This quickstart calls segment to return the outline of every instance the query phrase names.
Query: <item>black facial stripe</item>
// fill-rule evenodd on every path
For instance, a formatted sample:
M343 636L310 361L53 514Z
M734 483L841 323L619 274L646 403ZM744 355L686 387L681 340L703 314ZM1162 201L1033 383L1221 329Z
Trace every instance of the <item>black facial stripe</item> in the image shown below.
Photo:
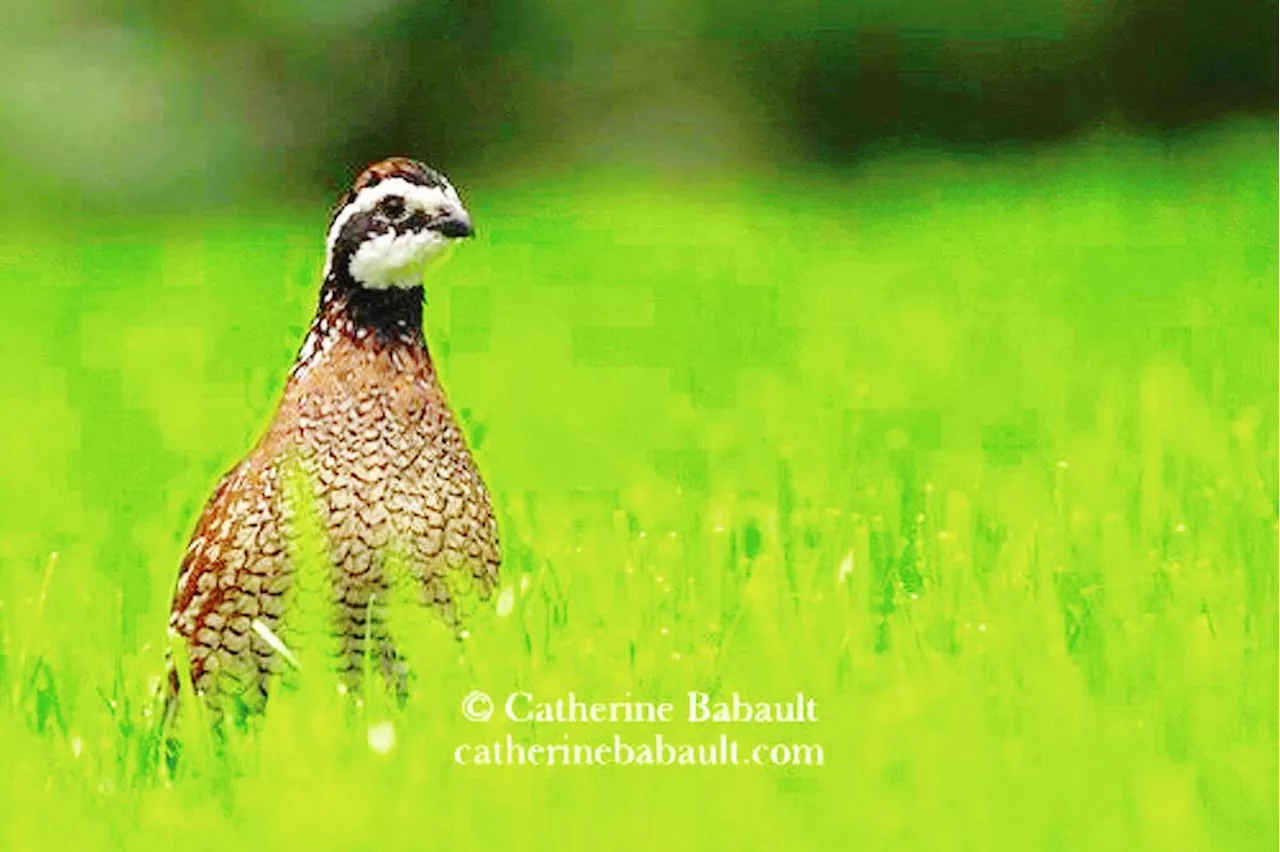
M334 261L344 265L363 243L372 238L390 232L400 235L426 230L431 220L424 211L415 210L408 216L397 222L389 222L375 210L355 214L345 224L334 245Z
M378 203L378 210L390 220L395 221L405 214L405 199L398 195L388 195Z
M392 230L393 226L384 219L378 216L375 211L366 211L354 215L347 220L338 236L333 249L335 258L349 258L364 241Z
M425 212L418 210L414 210L407 218L396 224L396 229L398 233L403 233L420 231L426 229L430 220Z

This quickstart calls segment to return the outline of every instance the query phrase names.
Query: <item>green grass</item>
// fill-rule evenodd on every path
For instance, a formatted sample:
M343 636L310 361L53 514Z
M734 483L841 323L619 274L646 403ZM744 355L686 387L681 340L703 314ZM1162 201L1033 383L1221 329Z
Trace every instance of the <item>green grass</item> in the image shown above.
M1203 133L1171 147L1114 138L1006 160L908 156L846 174L661 185L603 175L471 189L481 237L428 279L428 336L500 508L509 612L482 614L462 647L424 612L398 611L397 624L418 677L414 698L400 711L375 694L359 708L336 696L321 644L298 644L303 668L275 697L262 728L219 757L192 723L179 776L166 782L138 763L150 679L160 673L166 608L186 534L214 481L264 426L315 300L323 210L70 224L54 210L0 227L0 362L8 379L0 405L0 849L519 849L558 848L1263 850L1277 847L1277 281L1275 129L1270 124ZM653 727L465 722L458 705L470 690L680 701L688 689L784 701L800 691L816 700L816 724L732 727L738 741L820 744L822 767L455 767L454 747L513 735L530 742L644 740ZM674 741L715 740L723 728L674 723L661 731ZM385 755L370 748L368 729L391 720L397 741Z

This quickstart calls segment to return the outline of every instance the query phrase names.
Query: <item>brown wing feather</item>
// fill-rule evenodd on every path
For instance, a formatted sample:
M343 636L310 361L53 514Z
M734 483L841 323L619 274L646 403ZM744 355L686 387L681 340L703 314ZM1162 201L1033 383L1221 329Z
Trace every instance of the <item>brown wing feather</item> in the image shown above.
M206 694L233 686L238 690L254 685L264 695L266 678L280 667L274 651L251 627L256 618L272 631L280 633L286 595L294 581L283 529L280 492L276 467L256 452L223 477L205 508L189 543L177 582L169 627L187 640L193 683L197 692Z

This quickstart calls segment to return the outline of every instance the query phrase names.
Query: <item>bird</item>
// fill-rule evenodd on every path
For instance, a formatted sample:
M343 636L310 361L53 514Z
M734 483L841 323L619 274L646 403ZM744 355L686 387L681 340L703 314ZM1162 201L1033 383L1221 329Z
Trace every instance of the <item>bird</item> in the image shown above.
M221 478L199 517L178 570L168 625L172 640L167 672L166 718L173 718L184 679L220 716L230 701L245 713L263 712L273 683L293 657L286 643L300 559L291 543L305 502L319 526L326 556L328 621L334 639L339 690L361 690L367 661L401 701L408 693L410 674L385 617L390 590L403 576L424 603L460 632L466 600L488 600L498 580L501 554L491 497L442 386L423 333L424 273L454 244L474 235L471 218L454 187L441 172L408 157L391 157L364 168L338 202L329 221L319 302L272 418L257 444ZM173 654L187 655L182 678Z

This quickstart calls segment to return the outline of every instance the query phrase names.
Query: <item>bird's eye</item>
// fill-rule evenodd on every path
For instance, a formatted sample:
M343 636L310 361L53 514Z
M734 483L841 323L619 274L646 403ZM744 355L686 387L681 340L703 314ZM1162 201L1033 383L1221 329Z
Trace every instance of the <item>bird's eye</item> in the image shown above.
M386 218L391 221L397 221L403 218L406 214L407 210L404 199L399 196L392 195L383 199L379 205L379 211Z

